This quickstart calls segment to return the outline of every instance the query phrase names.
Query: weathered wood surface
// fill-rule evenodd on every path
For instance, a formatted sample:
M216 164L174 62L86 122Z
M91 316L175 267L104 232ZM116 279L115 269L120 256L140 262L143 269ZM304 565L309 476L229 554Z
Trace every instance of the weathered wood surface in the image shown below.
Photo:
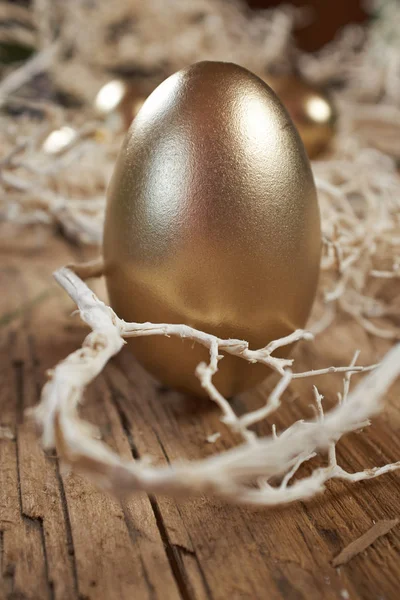
M100 493L79 476L62 472L56 456L43 454L31 424L24 419L24 410L37 402L45 371L81 343L86 331L77 318L71 318L72 304L51 280L51 272L60 265L82 258L77 249L42 232L10 232L0 240L0 427L0 599L72 599L199 600L252 599L272 600L329 599L397 600L400 596L400 525L341 567L334 569L330 562L342 549L379 520L399 517L400 473L349 486L339 482L330 484L325 494L306 504L300 502L285 508L258 511L224 505L210 499L182 500L136 496L122 504ZM100 428L104 440L124 456L150 455L160 463L185 457L193 459L228 448L233 441L220 422L214 405L159 388L125 350L115 359L89 390L83 414ZM366 433L352 435L339 445L339 458L345 469L354 470L400 459L399 384L389 394L386 411ZM387 350L386 343L372 339L348 321L323 335L316 346L304 346L296 351L296 369L348 362L356 348L362 348L361 363L373 362ZM278 429L310 412L312 380L298 381L275 420ZM234 400L236 410L260 404L271 382L262 389ZM321 392L332 399L341 382L337 376L318 379ZM214 444L207 444L205 438L218 430L224 435ZM259 428L260 432L269 433L270 423Z

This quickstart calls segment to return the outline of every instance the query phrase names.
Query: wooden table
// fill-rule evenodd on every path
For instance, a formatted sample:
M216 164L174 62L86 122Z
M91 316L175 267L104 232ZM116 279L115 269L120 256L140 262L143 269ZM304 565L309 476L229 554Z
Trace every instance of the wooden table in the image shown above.
M79 476L62 471L55 455L44 455L31 424L24 417L24 410L37 403L45 371L79 345L87 331L77 317L69 317L74 307L64 293L52 282L51 273L57 266L82 259L82 251L42 230L7 231L1 238L0 387L0 534L1 598L16 599L204 600L253 599L269 600L332 599L397 600L400 596L400 525L340 568L333 568L330 561L342 548L368 530L375 521L399 516L399 473L350 486L339 482L329 484L326 493L309 503L258 511L224 505L211 499L183 500L139 495L122 504L101 493ZM231 446L232 438L219 422L217 409L211 404L161 388L147 375L128 352L123 351L89 389L83 415L100 427L104 440L124 457L150 455L159 463L208 455ZM398 384L390 392L385 413L364 434L352 434L340 443L338 455L342 465L349 471L400 459ZM367 335L348 320L325 333L316 345L304 345L295 351L297 370L331 364L347 364L356 348L362 348L361 362L365 364L382 356L388 345ZM285 407L275 418L278 429L298 418L311 416L311 380L298 381L286 398ZM272 382L267 382L262 389L234 400L235 409L259 405ZM318 379L321 392L332 399L341 382L337 375ZM214 444L206 444L206 437L219 430L224 435ZM265 423L258 432L270 433L270 423Z

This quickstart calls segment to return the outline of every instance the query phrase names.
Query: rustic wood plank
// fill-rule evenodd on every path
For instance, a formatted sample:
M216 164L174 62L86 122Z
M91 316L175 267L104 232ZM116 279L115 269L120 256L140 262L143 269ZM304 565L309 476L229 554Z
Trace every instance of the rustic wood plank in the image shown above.
M394 578L399 567L399 557L397 548L388 553L388 564L385 568L385 581L381 582L377 572L371 579L369 562L353 568L347 576L348 568L336 571L329 562L347 535L354 535L354 529L361 531L370 525L373 518L394 517L399 475L394 474L388 477L351 486L337 482L329 486L330 491L310 504L263 512L254 512L228 507L218 507L206 501L189 501L179 504L181 522L177 520L176 511L171 511L171 501L166 508L160 499L159 505L167 529L186 538L190 535L200 563L215 597L236 593L239 588L243 597L262 597L266 584L263 580L264 566L257 565L257 554L273 557L275 583L282 597L291 597L308 589L308 597L338 597L344 589L352 598L363 597L360 588L378 591L383 588L388 598L398 596ZM230 436L225 434L214 446L203 446L206 436L219 429L223 432L214 410L205 403L171 392L161 394L127 352L116 359L107 373L125 389L125 410L132 425L132 434L140 451L149 452L160 459L199 458L200 454L223 449L229 445ZM350 470L394 460L400 455L400 445L383 419L378 419L379 425L361 435L354 434L339 446L339 456L344 466ZM292 396L305 392L305 402L292 401L280 413L278 426L282 427L306 414L312 415L306 404L312 401L311 380L298 386ZM325 382L321 379L319 383L326 396L333 395L341 384L340 378L332 377ZM240 551L241 547L253 549L251 567L243 573L240 565L247 564ZM312 363L307 362L307 351L298 368L306 368L321 361L316 352ZM354 348L354 344L344 337L342 341L350 361ZM255 393L235 401L239 404L254 404L256 397ZM329 349L327 362L337 364L344 361ZM256 584L255 590L245 578L250 569ZM229 553L229 561L226 560L226 545L235 549L235 554ZM375 489L382 491L379 502L374 501ZM221 565L217 559L225 554L225 562ZM251 532L253 539L247 537L247 529ZM219 527L221 515L226 519ZM269 587L269 594L273 598L273 590ZM121 372L118 377L115 372L119 368ZM365 345L364 333L361 342ZM324 351L319 349L324 360Z
M19 467L19 450L18 427L22 417L23 389L21 365L14 353L16 333L7 331L2 337L0 359L2 367L2 382L0 394L0 417L2 425L9 426L14 432L14 440L4 439L0 440L0 529L2 533L2 557L1 588L8 597L35 598L51 598L48 584L46 556L42 523L25 514L23 508ZM1 269L1 288L8 291L2 302L2 310L10 311L17 300L14 283L16 274L14 268Z
M399 474L393 473L377 480L350 485L339 482L329 483L327 493L306 504L300 503L280 509L254 510L229 506L207 499L175 500L159 497L136 496L122 504L100 493L79 476L60 473L57 458L44 455L29 424L22 420L22 410L36 402L44 371L80 344L86 331L77 319L68 318L73 304L49 282L51 270L79 255L74 248L52 237L40 249L37 231L2 253L0 313L0 426L9 427L16 439L0 438L0 543L1 591L6 598L85 598L106 599L111 598L208 600L243 599L345 599L398 598L398 574L400 566L400 533L398 527L337 570L330 563L340 550L379 520L398 518ZM210 403L160 388L125 349L90 388L83 415L98 427L104 440L122 455L136 458L149 454L161 463L184 458L194 459L227 449L234 440L220 422L217 409ZM390 390L388 412L377 419L371 430L350 436L339 444L338 455L342 465L351 470L382 464L400 457L400 417L398 400L400 388L399 383ZM387 342L373 340L349 321L329 331L316 345L297 348L297 370L349 361L356 347L362 348L361 363L373 362L385 353ZM278 429L305 415L311 415L311 380L297 382L275 419ZM270 380L259 390L233 400L236 410L260 406L274 381ZM332 376L316 380L329 405L340 386L340 378ZM205 438L218 430L223 435L212 445ZM272 422L258 426L259 433L269 433Z
M224 506L209 500L191 500L175 502L158 499L158 505L166 531L171 532L169 544L182 546L182 540L190 540L189 550L196 555L212 598L221 599L227 597L264 598L267 589L269 598L299 597L303 586L301 573L308 589L313 589L315 597L323 593L325 598L335 598L342 587L342 583L327 560L326 567L332 579L329 589L324 578L329 576L312 569L316 565L313 559L316 541L309 547L298 531L298 524L302 521L309 527L306 516L300 506L280 511L253 511L231 506ZM115 387L119 386L123 408L132 427L132 435L140 451L147 452L161 460L175 460L186 456L193 459L198 458L202 453L207 435L221 426L217 411L208 404L170 392L161 398L150 379L138 365L134 364L129 354L124 352L114 363L108 371ZM229 447L230 435L225 435L214 445L205 447L209 453Z
M45 457L30 424L22 419L22 411L37 402L39 390L44 382L44 371L80 344L82 337L82 326L64 331L67 316L73 306L61 295L53 293L41 305L15 313L11 307L2 306L2 314L11 314L18 333L13 336L15 346L12 361L17 367L18 378L18 397L13 398L5 390L3 402L13 414L2 411L2 424L16 426L16 443L18 447L13 462L8 454L1 456L1 465L6 464L5 475L13 466L15 479L19 478L14 487L16 491L13 497L3 486L15 519L26 521L30 530L9 538L3 525L4 570L6 574L17 566L7 593L30 598L130 598L134 595L140 598L180 598L179 590L172 573L150 502L147 498L136 498L124 508L116 501L98 492L81 478L61 475L55 456ZM29 306L29 302L43 285L49 285L51 271L61 264L71 260L71 251L64 243L54 242L51 247L42 248L39 261L26 261L27 272L23 273L18 267L12 269L13 281L6 286L10 305ZM97 421L104 433L105 440L123 454L131 455L129 445L115 411L107 400L107 393L98 385L89 392L102 399L99 411L94 402L88 416ZM22 552L25 544L31 550L36 562L28 556L37 580L33 586L18 557L18 551ZM0 451L4 452L13 443L0 441ZM40 539L34 539L30 545L31 529ZM6 381L13 381L9 375L2 373ZM40 557L42 561L43 578L40 577ZM6 514L2 520L2 526L10 516ZM9 255L7 264L14 263ZM18 507L18 491L21 506ZM8 550L12 540L15 544Z

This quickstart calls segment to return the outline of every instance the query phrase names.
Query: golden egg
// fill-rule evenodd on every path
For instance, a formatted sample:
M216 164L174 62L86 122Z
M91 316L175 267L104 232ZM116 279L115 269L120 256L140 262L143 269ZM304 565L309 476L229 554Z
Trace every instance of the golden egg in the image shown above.
M316 291L321 250L320 219L315 188L307 154L292 121L275 94L263 81L245 69L230 63L200 62L169 77L147 99L132 124L121 149L109 188L104 236L104 253L107 286L111 304L119 316L128 321L162 323L182 323L221 337L247 340L251 348L258 348L305 325ZM189 340L154 336L131 339L129 343L138 360L164 384L204 396L195 374L197 363L208 359L208 351ZM221 362L214 380L220 391L228 397L257 384L269 374L268 368L227 355Z
M314 158L327 149L335 133L336 112L333 102L326 92L309 84L300 78L293 76L263 76L264 80L276 93L288 111L299 132L308 154L310 158Z
M120 113L122 117L123 121L123 125L126 130L130 127L132 121L136 116L138 114L146 99L138 90L132 87L128 87L127 92L121 103L120 107Z
M122 125L124 129L128 129L133 119L139 111L145 100L150 90L149 86L151 82L147 86L130 84L121 79L115 79L105 84L99 91L95 99L94 107L99 114L106 115L110 113L118 112L122 120Z

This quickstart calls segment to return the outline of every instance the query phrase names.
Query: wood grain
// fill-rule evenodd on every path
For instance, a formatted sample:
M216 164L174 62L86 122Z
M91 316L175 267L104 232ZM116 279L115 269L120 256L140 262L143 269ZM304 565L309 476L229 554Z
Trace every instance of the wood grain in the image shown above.
M395 473L351 486L340 482L330 484L325 494L306 504L300 503L279 509L256 510L227 506L206 498L177 501L162 497L135 496L122 503L102 494L78 475L63 473L54 455L44 455L31 424L23 416L24 410L36 402L47 370L81 343L86 331L77 318L69 317L74 307L52 282L51 273L56 267L81 257L77 249L56 238L43 239L39 230L12 238L12 249L3 241L0 262L0 427L7 428L13 435L0 437L0 599L104 599L199 600L252 599L273 600L322 599L398 599L400 528L395 528L338 569L330 563L339 552L378 521L398 518L399 475ZM141 457L150 454L157 463L197 458L227 449L234 441L220 422L218 412L211 403L163 389L146 374L129 353L123 350L89 389L83 415L98 427L103 439L123 456ZM366 433L349 435L338 447L339 461L349 471L400 458L399 383L389 391L387 410ZM296 350L297 370L349 361L356 348L362 348L361 362L366 363L381 357L388 344L375 341L347 320L325 334L315 346L304 345ZM311 415L312 383L318 384L329 405L340 385L340 379L332 376L317 380L296 381L275 421L279 430L299 417ZM261 389L232 400L237 411L259 406L274 381L268 379ZM218 431L223 435L211 445L205 438ZM259 433L270 433L271 422L258 427ZM102 293L102 283L95 286Z

